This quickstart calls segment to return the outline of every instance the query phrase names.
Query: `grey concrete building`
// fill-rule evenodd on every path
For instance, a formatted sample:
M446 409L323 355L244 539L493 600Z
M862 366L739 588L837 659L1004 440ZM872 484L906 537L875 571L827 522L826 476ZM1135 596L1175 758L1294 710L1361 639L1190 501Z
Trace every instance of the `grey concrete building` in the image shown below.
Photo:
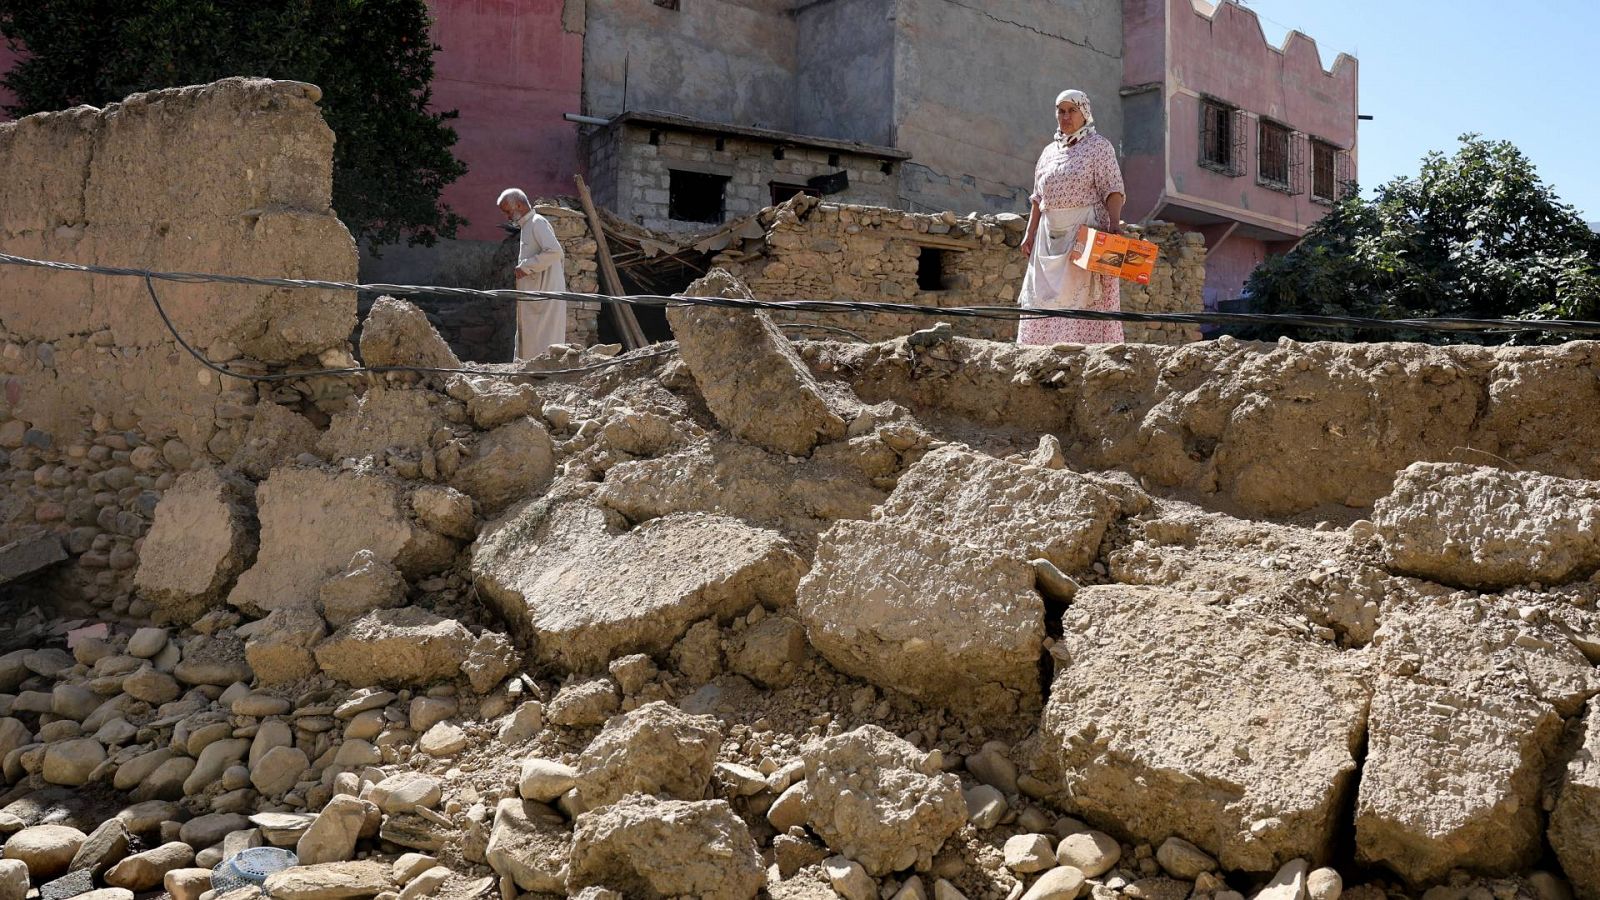
M713 199L702 199L686 219L671 216L672 178L686 196L692 183L713 192L721 182L723 214L735 217L771 202L785 185L849 202L898 206L914 210L1017 211L1024 210L1037 152L1053 131L1052 102L1059 90L1075 86L1095 97L1099 128L1116 143L1121 139L1122 21L1120 0L679 0L587 0L583 42L583 113L611 124L590 127L583 144L597 198L638 223L666 229L704 228Z

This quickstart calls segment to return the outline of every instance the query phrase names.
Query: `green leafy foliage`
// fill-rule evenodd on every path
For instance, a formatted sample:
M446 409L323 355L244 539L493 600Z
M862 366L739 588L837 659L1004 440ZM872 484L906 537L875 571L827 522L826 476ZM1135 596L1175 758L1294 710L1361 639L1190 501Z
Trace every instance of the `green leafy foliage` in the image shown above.
M1371 201L1352 196L1335 207L1291 253L1266 260L1246 285L1258 311L1399 318L1457 317L1543 319L1600 319L1600 237L1589 229L1572 206L1562 203L1538 176L1532 163L1512 143L1465 135L1455 155L1428 154L1417 177L1401 176L1381 186ZM1264 338L1455 341L1507 339L1499 336L1432 335L1389 331L1352 334L1346 330L1291 327L1238 330L1241 336Z
M12 115L67 108L79 104L104 105L140 91L208 82L237 74L310 82L322 88L324 116L335 133L333 206L358 240L387 245L402 240L431 246L439 237L453 237L465 220L439 201L442 189L467 171L450 150L457 136L447 123L456 114L430 112L434 46L428 38L429 14L425 0L0 0L0 33L27 55L1 82L19 98Z

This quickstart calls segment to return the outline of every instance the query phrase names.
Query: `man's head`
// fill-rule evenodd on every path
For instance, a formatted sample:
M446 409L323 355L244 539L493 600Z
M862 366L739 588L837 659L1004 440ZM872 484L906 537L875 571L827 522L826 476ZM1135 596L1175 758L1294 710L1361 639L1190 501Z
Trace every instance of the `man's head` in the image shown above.
M531 206L525 193L521 189L511 188L501 193L497 202L498 207L507 217L508 221L515 222L520 219L531 210Z

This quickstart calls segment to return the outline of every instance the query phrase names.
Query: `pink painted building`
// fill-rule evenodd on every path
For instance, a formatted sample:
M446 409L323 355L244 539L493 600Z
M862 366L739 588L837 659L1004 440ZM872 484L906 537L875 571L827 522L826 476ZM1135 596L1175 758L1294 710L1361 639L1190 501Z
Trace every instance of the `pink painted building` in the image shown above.
M442 48L435 54L434 109L460 111L452 124L460 138L454 153L469 166L468 173L445 189L444 201L471 221L459 237L469 240L498 240L503 237L493 202L501 189L520 186L532 197L573 194L579 154L577 129L562 116L581 111L583 38L580 21L575 31L568 31L562 15L571 4L560 0L429 0L434 17L433 40Z
M1279 48L1269 44L1254 13L1230 0L1124 0L1123 133L1124 171L1128 186L1127 220L1162 219L1205 234L1208 249L1206 306L1237 299L1248 275L1266 256L1290 250L1354 181L1358 115L1358 63L1342 53L1326 71L1314 40L1292 31Z
M0 75L7 72L20 60L20 54L10 49L4 39L0 37ZM0 86L0 121L6 121L12 117L4 110L17 100L12 92Z

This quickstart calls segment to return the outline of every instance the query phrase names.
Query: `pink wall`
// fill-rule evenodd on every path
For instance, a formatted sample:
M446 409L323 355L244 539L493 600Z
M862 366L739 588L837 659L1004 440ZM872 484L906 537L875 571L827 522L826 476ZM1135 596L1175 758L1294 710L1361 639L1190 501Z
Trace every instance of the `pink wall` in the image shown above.
M4 40L0 38L0 75L8 72L21 56L8 48ZM14 103L16 99L13 93L0 87L0 121L9 121L12 117L4 111L6 107Z
M1269 246L1262 241L1234 236L1227 239L1208 254L1206 261L1206 279L1203 291L1206 309L1215 309L1218 301L1237 299L1250 274L1269 255Z
M563 0L429 0L435 19L432 38L442 48L435 53L434 109L457 109L461 115L450 123L461 137L454 151L470 171L444 191L444 201L472 222L458 237L476 240L499 240L501 217L493 202L502 188L521 187L532 197L574 194L573 176L581 172L576 125L565 121L562 114L580 112L582 80L582 34L564 31L562 24Z

